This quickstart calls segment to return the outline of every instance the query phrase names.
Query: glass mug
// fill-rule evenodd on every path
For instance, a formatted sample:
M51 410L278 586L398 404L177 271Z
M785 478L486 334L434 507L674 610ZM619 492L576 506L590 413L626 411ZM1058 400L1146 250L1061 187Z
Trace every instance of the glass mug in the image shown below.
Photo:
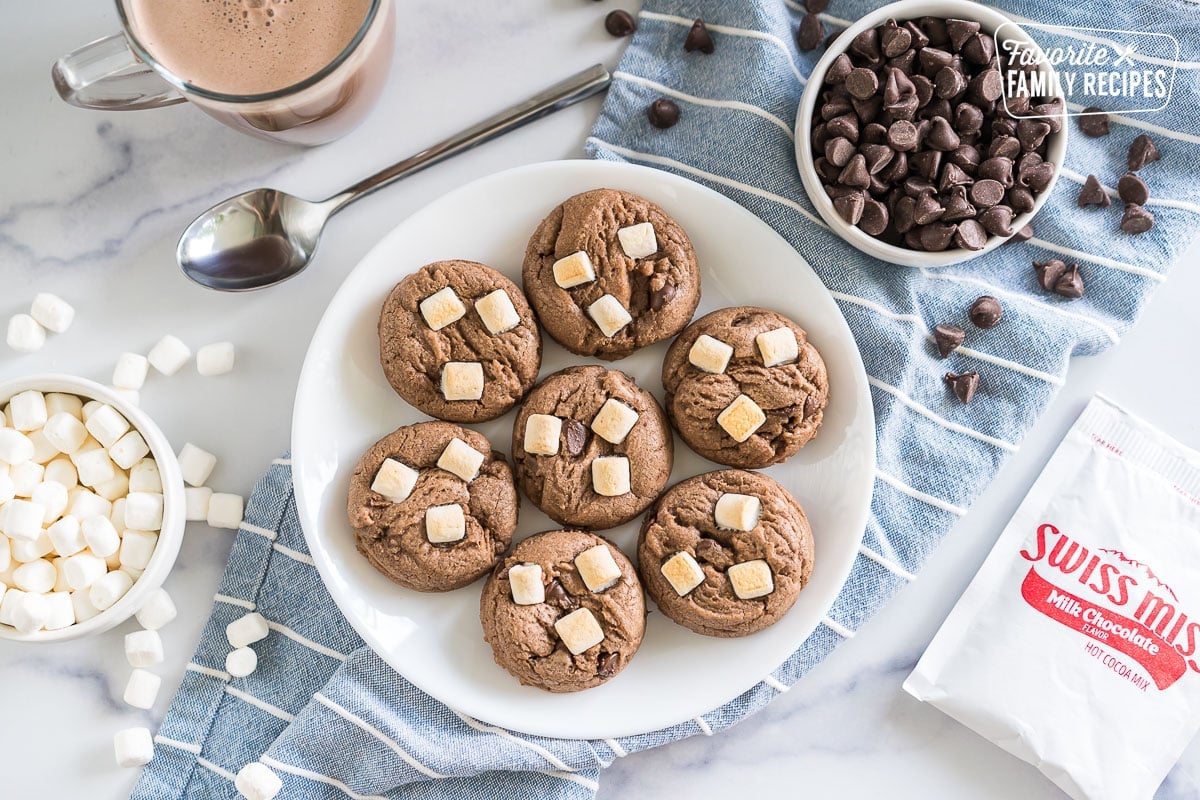
M127 0L116 0L123 31L95 41L59 58L51 72L58 94L70 104L83 108L106 110L136 110L162 107L188 101L230 128L265 139L300 145L315 145L331 141L354 129L380 96L392 61L395 33L394 0L370 0L365 17L350 42L332 62L295 84L267 92L247 95L227 94L198 87L175 75L148 51L137 34L138 24Z

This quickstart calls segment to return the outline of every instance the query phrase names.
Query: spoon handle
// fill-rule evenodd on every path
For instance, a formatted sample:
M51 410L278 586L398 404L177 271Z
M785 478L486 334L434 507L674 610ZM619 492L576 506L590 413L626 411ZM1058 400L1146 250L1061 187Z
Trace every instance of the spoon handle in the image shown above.
M374 174L322 202L327 208L330 215L362 197L405 177L542 117L592 96L606 89L611 82L611 75L603 65L596 64L558 83L520 103Z

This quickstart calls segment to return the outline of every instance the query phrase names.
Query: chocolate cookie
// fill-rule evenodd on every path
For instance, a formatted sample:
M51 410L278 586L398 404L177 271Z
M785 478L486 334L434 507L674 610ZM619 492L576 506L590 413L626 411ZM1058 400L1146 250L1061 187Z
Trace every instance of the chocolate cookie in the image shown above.
M356 548L376 569L400 585L422 592L445 591L465 586L487 572L507 548L517 523L519 500L510 467L482 434L448 423L430 421L402 427L375 443L362 457L351 476L348 498L348 518L355 531Z
M588 689L607 681L623 670L640 646L645 630L645 604L641 584L631 563L618 548L598 535L579 531L558 530L537 534L519 543L508 557L496 565L481 594L480 615L485 640L491 645L496 662L525 684L560 693Z
M810 577L815 556L811 530L801 506L779 483L764 474L739 470L720 470L681 481L667 491L644 520L638 544L639 573L649 594L666 617L700 634L719 637L740 637L768 628L787 613Z
M657 205L636 195L619 190L599 189L573 196L554 209L541 223L527 245L523 271L523 285L543 327L555 340L573 353L613 360L623 358L639 348L676 335L691 319L700 298L700 279L694 251L684 230Z
M455 422L479 422L494 419L511 409L535 382L541 361L541 341L534 317L521 291L513 282L486 265L471 261L449 260L426 265L397 283L384 302L378 327L382 368L390 384L403 399L427 415Z
M688 327L672 344L663 362L662 375L668 415L685 442L700 455L726 466L759 468L785 461L816 435L830 394L825 364L801 327L776 312L754 307L734 307L711 312Z
M539 509L563 525L593 529L612 528L641 514L658 496L667 484L673 464L673 440L667 420L657 401L624 373L595 365L571 367L548 376L531 391L514 421L512 451L520 487Z

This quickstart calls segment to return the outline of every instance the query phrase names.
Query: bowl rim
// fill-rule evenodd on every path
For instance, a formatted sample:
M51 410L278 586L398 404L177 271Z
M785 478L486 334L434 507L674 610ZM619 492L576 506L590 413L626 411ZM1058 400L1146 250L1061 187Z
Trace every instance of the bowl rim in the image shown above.
M861 32L890 18L907 19L922 16L952 17L979 21L983 30L991 34L1003 24L1010 24L1024 41L1040 47L1017 20L997 9L969 0L899 0L867 13L839 35L836 41L842 45L827 49L811 71L797 109L794 145L798 171L810 201L826 224L843 240L864 253L899 266L922 268L938 268L960 264L988 253L1007 242L1011 237L990 236L984 247L976 251L959 248L931 252L910 249L886 243L845 222L836 211L816 171L810 145L812 124L816 103L824 84L823 77L833 60L848 49L849 43ZM1065 165L1068 131L1065 120L1058 133L1052 133L1046 160L1054 163L1055 169L1049 185L1036 197L1033 209L1016 216L1011 224L1014 233L1030 223L1043 207L1054 189ZM1062 94L1059 72L1050 68L1053 86Z
M53 631L40 630L29 634L22 633L7 625L0 625L0 640L41 643L67 641L107 631L130 618L141 608L149 594L161 586L173 567L183 540L185 504L183 480L177 459L168 439L147 413L109 388L91 380L63 373L40 373L0 381L0 405L5 404L15 395L28 390L76 395L89 400L104 402L120 412L143 437L159 467L164 499L163 523L155 549L147 566L126 593L112 606L88 620Z

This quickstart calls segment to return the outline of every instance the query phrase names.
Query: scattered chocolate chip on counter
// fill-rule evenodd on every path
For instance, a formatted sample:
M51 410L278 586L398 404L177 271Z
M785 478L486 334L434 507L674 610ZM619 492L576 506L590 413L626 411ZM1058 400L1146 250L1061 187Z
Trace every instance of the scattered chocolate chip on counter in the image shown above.
M962 403L966 404L971 402L977 390L980 378L977 372L973 371L959 374L947 372L944 379L946 383Z
M652 102L647 111L648 119L653 126L660 129L669 129L678 122L680 115L680 108L674 101L667 98L658 98Z
M961 327L952 325L939 325L934 328L934 338L937 349L941 358L947 358L964 341L965 332Z
M607 15L604 22L606 31L614 37L620 38L628 36L635 32L636 28L636 23L633 17L626 10L614 10Z
M990 329L1000 322L1003 312L1000 302L993 296L984 295L976 299L969 310L969 317L975 326L982 329Z
M823 24L815 13L810 12L804 15L797 30L795 39L799 49L806 52L813 50L820 46L825 38L825 33Z
M1051 259L1043 262L1033 261L1033 267L1036 273L1040 286L1047 291L1053 291L1059 279L1066 271L1067 267L1066 263L1058 259Z
M1121 230L1130 234L1138 234L1146 232L1154 226L1155 218L1152 212L1135 203L1125 203L1124 212L1120 225Z
M1131 144L1128 152L1127 163L1129 171L1135 172L1148 164L1161 159L1161 153L1148 135L1143 134L1136 137Z
M702 53L708 55L714 52L714 43L710 34L702 19L696 17L689 31L684 44L685 51L690 52L698 50Z
M1092 106L1084 109L1078 119L1080 128L1084 135L1094 138L1106 136L1110 133L1110 116L1100 108Z
M1089 174L1080 191L1076 204L1081 208L1090 206L1095 207L1108 207L1111 203L1109 196L1104 190L1095 175Z
M1122 202L1143 205L1149 200L1149 192L1147 184L1138 176L1132 172L1128 172L1119 179L1117 186L1119 196Z
M1057 280L1053 288L1054 292L1068 299L1078 299L1084 295L1084 287L1077 263L1072 263Z

